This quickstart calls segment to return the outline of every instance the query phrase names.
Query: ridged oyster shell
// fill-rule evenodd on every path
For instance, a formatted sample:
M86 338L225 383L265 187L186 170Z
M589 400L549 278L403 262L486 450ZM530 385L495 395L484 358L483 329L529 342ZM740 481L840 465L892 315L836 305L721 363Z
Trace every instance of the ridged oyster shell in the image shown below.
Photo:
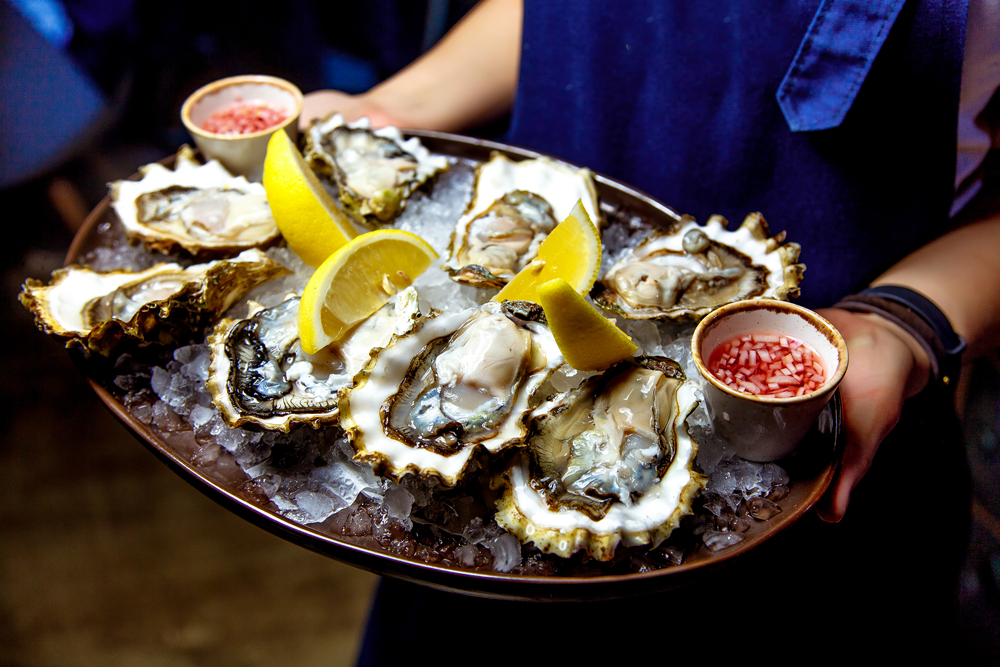
M287 273L287 269L257 249L250 249L233 258L184 267L174 263L162 263L142 272L122 270L101 272L78 266L56 269L47 285L29 278L20 296L21 303L35 315L37 325L43 332L66 339L67 347L78 345L107 356L123 337L137 341L167 344L206 325L256 285Z
M340 200L349 214L368 227L376 228L390 224L403 210L410 195L430 178L449 167L448 159L440 155L431 155L415 136L405 141L398 128L390 126L372 130L369 119L364 118L352 123L345 123L341 115L335 113L325 119L314 121L307 132L304 155L316 173L338 186Z
M289 431L294 424L306 423L317 429L338 420L338 393L349 385L368 360L372 350L388 343L392 336L406 333L419 317L418 295L411 286L396 295L382 308L356 327L342 339L313 355L306 354L301 347L297 325L299 297L294 295L272 308L254 307L244 320L223 319L217 325L207 341L212 352L206 389L228 425L234 427L248 423L269 430Z
M568 557L581 549L597 560L611 560L618 544L655 546L667 538L683 516L691 512L691 501L704 485L704 477L692 469L698 447L687 431L685 420L698 403L696 384L687 381L677 362L661 357L642 357L616 365L601 375L588 378L580 386L553 397L533 411L527 444L495 484L504 490L497 504L496 522L524 543L532 543L544 552Z
M567 217L576 203L581 200L594 223L600 226L601 220L596 189L590 169L578 169L546 157L516 162L499 153L494 153L489 161L477 166L472 199L467 209L458 221L449 248L449 258L441 265L456 282L481 287L501 288L521 269L536 256L538 247L553 227Z
M737 230L728 231L725 217L712 215L703 227L687 216L667 230L655 230L628 252L601 277L590 294L600 307L632 319L699 320L717 307L739 300L762 297L786 300L799 294L799 286L805 266L798 263L800 248L796 243L784 243L784 232L772 237L765 220L758 212L748 215Z
M410 473L437 478L448 487L457 484L475 451L482 450L492 454L519 444L527 433L525 423L534 393L564 361L536 303L511 301L500 304L491 301L480 308L442 314L422 320L409 334L395 338L387 347L377 352L341 401L341 425L349 435L358 460L368 461L376 471L397 480Z
M150 250L168 252L178 246L190 253L234 253L247 249L266 245L277 239L280 234L261 184L248 182L243 176L234 177L215 159L203 164L196 159L191 148L185 145L178 150L174 170L155 163L139 168L143 178L139 181L123 180L112 183L110 195L113 207L124 227L128 240L143 242Z

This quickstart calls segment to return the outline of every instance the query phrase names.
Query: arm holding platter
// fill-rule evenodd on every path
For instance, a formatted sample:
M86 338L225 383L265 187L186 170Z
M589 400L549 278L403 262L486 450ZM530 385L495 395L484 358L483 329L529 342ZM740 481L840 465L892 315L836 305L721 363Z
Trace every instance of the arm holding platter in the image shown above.
M818 508L820 517L828 521L839 521L846 511L851 492L867 471L880 443L898 422L904 400L922 390L929 381L930 365L926 354L913 338L887 320L873 314L863 314L836 309L821 311L843 334L848 344L850 366L840 388L843 401L847 439L841 466L830 490ZM954 329L968 341L966 359L970 359L1000 345L1000 240L1000 215L958 229L919 249L899 262L874 281L872 285L898 285L910 288L928 297L947 315Z
M308 93L299 126L307 127L310 120L339 110L350 121L367 115L375 126L394 125L399 127L445 131L457 131L481 125L500 116L511 108L517 86L523 9L521 0L483 0L466 15L436 46L406 68L365 93L353 95L327 90Z

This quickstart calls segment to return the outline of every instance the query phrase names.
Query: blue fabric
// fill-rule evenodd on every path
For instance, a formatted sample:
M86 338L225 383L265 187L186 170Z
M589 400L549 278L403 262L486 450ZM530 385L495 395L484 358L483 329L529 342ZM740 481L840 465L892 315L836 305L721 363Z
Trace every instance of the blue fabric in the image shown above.
M778 89L777 100L792 131L807 131L829 129L838 126L844 119L905 1L901 0L873 0L863 3L841 0L824 0L814 17L793 61Z
M965 4L909 1L899 13L841 125L817 132L792 132L775 97L820 6L819 0L699 3L640 0L613 4L592 0L526 0L520 80L507 140L581 164L623 181L704 222L713 213L723 214L733 227L752 211L762 211L774 232L787 231L788 240L800 243L806 270L800 302L812 308L831 304L842 296L859 290L896 260L943 232L953 194L958 95L964 34Z
M77 150L98 125L107 109L106 100L93 81L62 51L44 39L25 18L4 1L0 0L0 126L0 187L7 187L24 182L56 166Z
M63 4L57 0L10 0L10 4L21 13L42 36L50 43L60 49L65 48L70 42L73 36L74 28Z

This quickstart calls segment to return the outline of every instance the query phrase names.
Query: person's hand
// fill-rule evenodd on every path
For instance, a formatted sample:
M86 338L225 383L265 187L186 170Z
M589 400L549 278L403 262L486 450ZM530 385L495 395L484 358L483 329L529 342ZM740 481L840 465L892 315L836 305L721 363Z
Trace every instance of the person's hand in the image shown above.
M845 514L852 491L868 470L881 442L899 421L904 399L919 392L928 381L928 360L916 343L901 329L876 315L867 315L836 309L819 310L843 335L848 346L849 364L847 372L839 387L843 406L846 442L839 468L830 488L817 506L817 514L826 522L839 522Z
M316 118L324 118L334 112L342 113L346 122L353 122L364 116L369 118L374 128L397 124L393 118L369 101L365 95L350 95L342 92L331 90L319 90L304 95L303 109L299 119L299 129L305 131L309 126L311 121Z

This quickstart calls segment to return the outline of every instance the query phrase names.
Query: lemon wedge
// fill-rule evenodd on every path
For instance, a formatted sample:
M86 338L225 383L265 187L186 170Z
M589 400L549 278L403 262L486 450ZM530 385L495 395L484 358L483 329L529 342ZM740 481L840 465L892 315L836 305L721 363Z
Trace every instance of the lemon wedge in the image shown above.
M565 220L558 224L539 245L537 256L527 265L494 297L494 301L515 300L525 300L539 303L536 287L545 282L561 277L579 294L588 293L596 281L600 267L602 250L599 230L591 220L582 204L579 200Z
M388 229L362 234L341 247L322 263L306 285L299 305L298 326L302 347L306 353L313 354L339 338L355 325L383 306L393 294L409 286L438 256L432 247L418 236L402 230Z
M566 361L574 369L592 371L603 370L620 361L631 358L638 347L616 325L602 315L564 279L558 278L537 286L537 293L556 342Z
M317 267L335 251L357 236L357 232L348 218L337 206L285 131L277 131L269 139L263 170L263 183L273 216L281 233L293 251L311 266Z

